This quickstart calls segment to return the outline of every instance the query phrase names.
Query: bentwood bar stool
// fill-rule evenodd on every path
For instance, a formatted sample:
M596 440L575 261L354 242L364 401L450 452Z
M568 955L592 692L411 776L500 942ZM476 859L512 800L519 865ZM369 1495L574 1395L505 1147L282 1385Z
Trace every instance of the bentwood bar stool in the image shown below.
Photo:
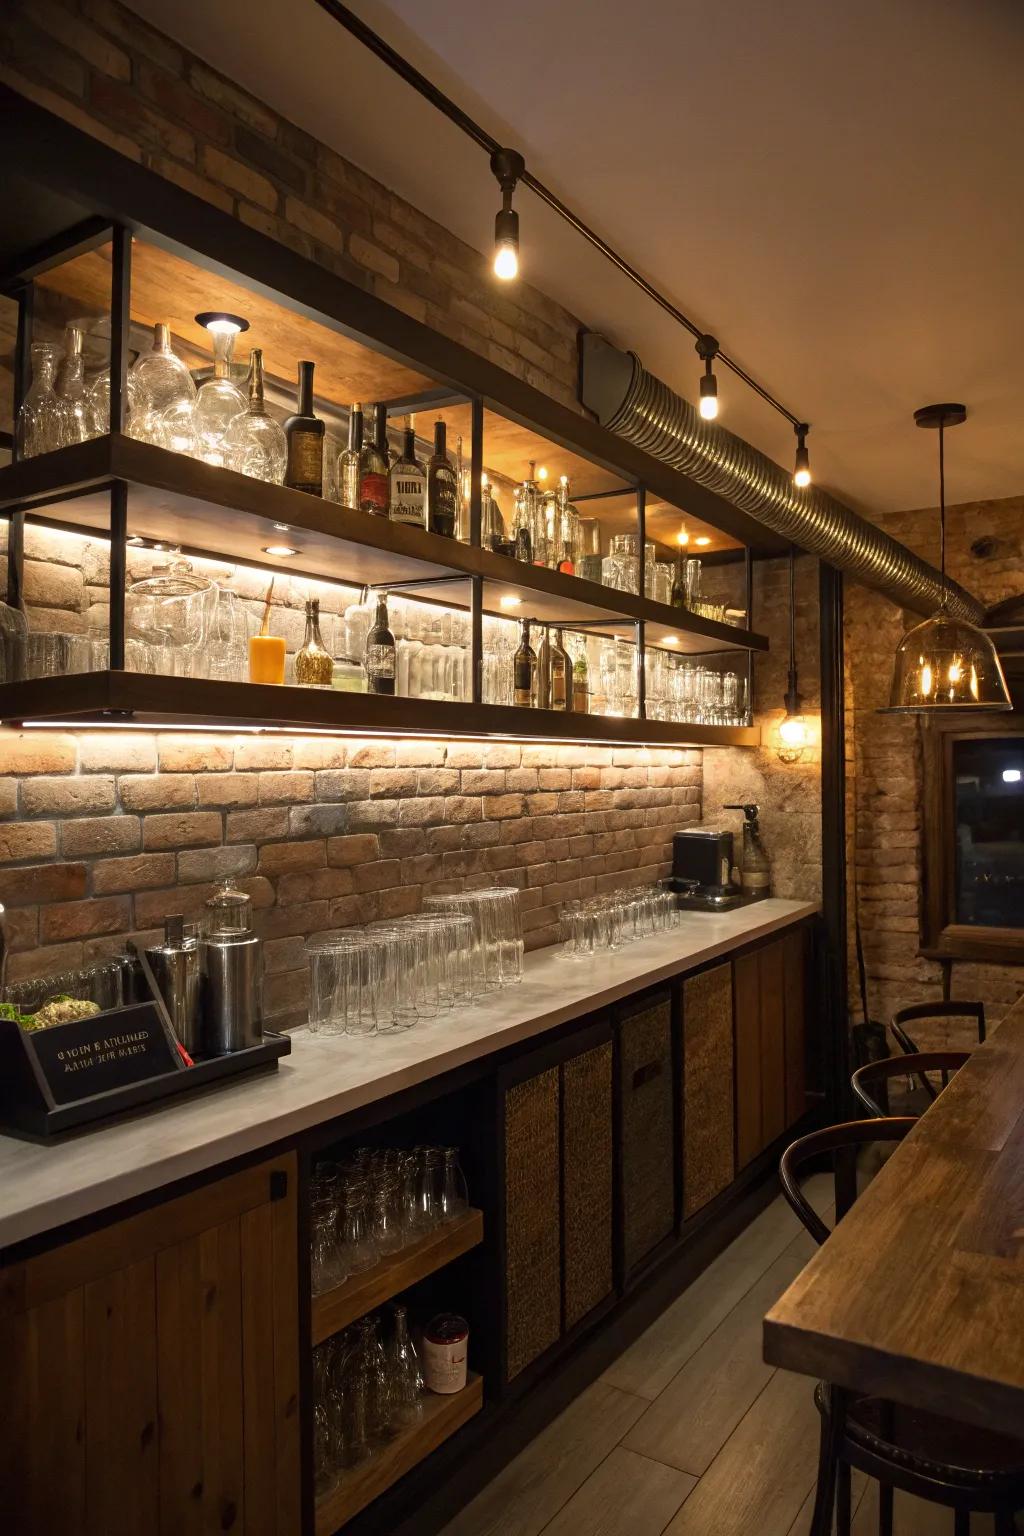
M892 1536L894 1491L898 1489L954 1510L953 1536L969 1536L971 1513L994 1515L995 1536L1016 1536L1015 1513L1024 1508L1024 1443L934 1414L820 1382L813 1392L822 1421L817 1486L809 1536L830 1536L834 1512L837 1536L851 1536L851 1469L858 1469L879 1482L879 1536ZM805 1199L800 1186L800 1171L808 1162L828 1157L834 1168L837 1222L856 1198L858 1156L875 1143L898 1143L917 1122L913 1117L892 1117L840 1124L802 1137L783 1152L780 1167L781 1186L789 1203L819 1246L829 1237L829 1228Z
M986 1037L985 1007L981 1001L952 1000L948 1001L912 1005L897 1010L892 1016L890 1023L891 1032L902 1050L907 1053L916 1053L922 1048L916 1038L920 1033L920 1028L908 1030L907 1026L920 1025L926 1021L933 1022L941 1020L958 1019L972 1020L979 1044L983 1043ZM923 1049L932 1049L932 1042L927 1040Z
M890 1115L890 1084L893 1079L911 1079L923 1104L922 1112L938 1095L928 1076L931 1072L941 1076L941 1088L946 1088L951 1075L969 1060L970 1053L966 1051L936 1051L889 1057L867 1063L852 1074L851 1086L855 1096L871 1115L880 1118Z

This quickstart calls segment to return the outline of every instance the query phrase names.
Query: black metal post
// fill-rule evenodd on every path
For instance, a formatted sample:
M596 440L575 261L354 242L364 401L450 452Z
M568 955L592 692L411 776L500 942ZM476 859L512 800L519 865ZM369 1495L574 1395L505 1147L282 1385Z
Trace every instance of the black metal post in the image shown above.
M646 561L645 556L646 534L646 486L639 484L636 491L638 547L638 596L646 596ZM637 718L646 719L646 673L645 628L644 621L640 620L635 622L637 678Z
M34 314L35 289L31 281L17 288L18 313L15 349L13 415L15 430L12 458L16 461L19 457L17 447L17 421L20 409L31 383L31 349ZM12 514L9 520L7 558L7 603L11 608L21 609L24 598L24 535L25 513L19 511Z
M645 636L645 621L638 619L635 623L637 662L637 715L639 719L646 719L646 659Z
M109 584L109 669L122 670L125 664L125 616L127 509L128 487L126 482L118 480L111 485Z
M472 546L479 547L481 543L482 519L483 432L483 403L479 397L474 397L471 403L471 477L470 500L470 542Z
M132 236L130 231L122 226L115 226L112 235L111 317L110 354L109 427L111 433L124 431L127 396L128 347L131 309L131 256Z
M753 555L750 547L746 546L744 550L745 605L746 611L745 625L748 631L753 631ZM748 649L746 656L747 688L747 713L752 721L753 713L754 668L755 664L753 651Z
M478 704L483 701L483 578L477 575L470 576L471 590L471 703Z
M822 962L819 970L824 1028L823 1045L824 1088L831 1117L840 1119L848 1108L850 1059L847 1007L847 860L846 835L843 580L841 573L823 561L819 568L821 709L822 924L823 931Z

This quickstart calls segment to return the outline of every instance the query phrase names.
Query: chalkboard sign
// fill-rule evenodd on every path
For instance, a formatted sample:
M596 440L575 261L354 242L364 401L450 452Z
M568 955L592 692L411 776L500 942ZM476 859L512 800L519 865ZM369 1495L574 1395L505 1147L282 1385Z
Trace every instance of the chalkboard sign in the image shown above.
M28 1033L26 1043L43 1075L54 1104L65 1104L114 1090L162 1074L183 1069L183 1061L168 1035L155 1004L143 1003L110 1010L85 1019Z

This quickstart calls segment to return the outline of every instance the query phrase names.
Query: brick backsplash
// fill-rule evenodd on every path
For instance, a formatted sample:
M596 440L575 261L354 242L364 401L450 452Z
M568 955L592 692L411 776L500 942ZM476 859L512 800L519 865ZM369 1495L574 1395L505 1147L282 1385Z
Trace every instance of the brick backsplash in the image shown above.
M700 817L701 753L693 750L425 742L370 743L330 738L101 730L76 733L4 730L0 739L0 899L9 911L12 980L81 965L120 950L127 934L153 939L169 911L195 918L220 879L230 878L251 894L263 940L267 1016L289 1022L302 1011L307 993L302 941L311 932L417 911L425 894L497 882L520 886L528 948L554 941L561 902L662 876L670 867L672 830Z

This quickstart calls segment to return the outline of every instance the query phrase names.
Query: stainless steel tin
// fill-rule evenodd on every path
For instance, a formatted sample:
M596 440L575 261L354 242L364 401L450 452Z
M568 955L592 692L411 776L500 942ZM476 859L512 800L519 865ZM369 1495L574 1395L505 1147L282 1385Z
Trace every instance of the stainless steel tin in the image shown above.
M202 946L202 1048L205 1055L220 1055L249 1048L262 1042L260 970L260 940L255 934L219 936L208 932Z
M184 938L182 918L173 916L166 919L164 944L146 948L145 952L155 980L168 1011L173 1029L187 1052L192 1056L201 1050L200 957L196 940Z

